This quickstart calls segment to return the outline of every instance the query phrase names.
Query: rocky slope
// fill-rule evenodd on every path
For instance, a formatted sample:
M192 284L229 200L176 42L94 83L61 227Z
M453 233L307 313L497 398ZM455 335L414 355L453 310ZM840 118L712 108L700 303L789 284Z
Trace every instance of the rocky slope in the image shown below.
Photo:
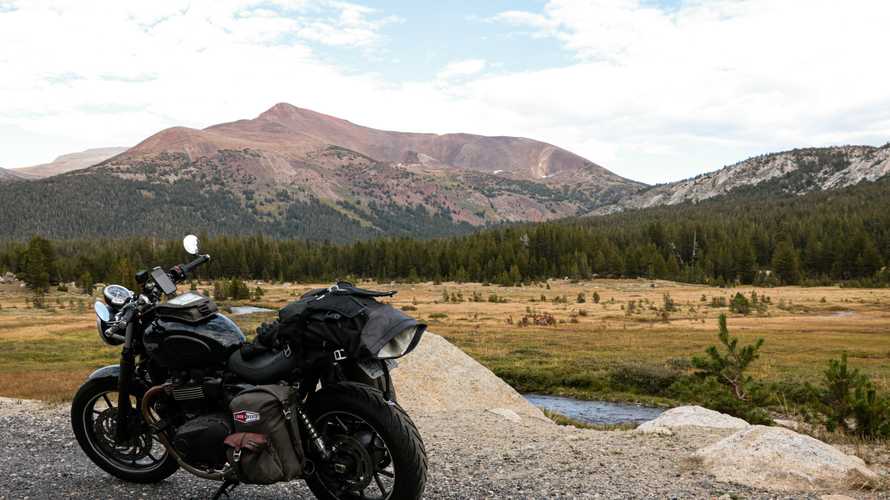
M586 209L610 203L643 186L620 177L587 160L555 146L530 139L511 137L487 137L468 134L427 134L384 131L357 125L342 119L280 103L255 118L217 125L201 130L179 127L163 130L97 169L120 177L162 182L196 178L217 188L238 194L249 190L253 195L249 208L261 217L276 217L289 200L282 201L282 196L305 201L316 197L347 217L374 226L379 218L370 205L390 205L401 208L421 207L433 214L440 214L456 222L476 225L508 221L535 221L580 214Z
M13 182L23 180L22 176L21 176L12 170L8 169L0 168L0 183Z
M91 167L34 181L0 193L0 207L15 216L15 225L0 223L0 234L25 238L38 231L53 237L118 236L145 234L173 237L181 226L216 233L265 233L288 237L345 241L384 235L427 237L463 233L480 226L505 222L540 221L582 214L617 201L644 186L618 176L585 159L547 143L516 137L488 137L466 134L420 134L377 130L281 103L252 119L216 125L202 130L178 127L163 130L123 153ZM134 226L121 218L138 208L155 223ZM158 224L163 214L175 215L177 220ZM35 199L43 200L41 207L32 207ZM74 206L79 222L72 222Z
M724 168L720 170L677 182L650 187L620 201L614 207L604 207L601 211L651 207L659 205L673 205L689 201L695 202L743 190L761 195L768 194L803 194L808 192L838 189L863 182L874 181L890 173L890 143L882 147L856 146L799 149L755 157Z
M719 196L783 196L839 188L880 178L890 173L890 144L880 148L859 146L795 150L753 158L695 178L651 187L619 176L571 152L543 142L517 137L490 137L467 134L427 134L378 130L288 104L278 104L254 118L216 125L201 130L179 127L163 130L126 151L108 147L64 156L50 164L0 173L0 210L10 216L0 221L0 238L27 238L36 233L56 238L150 235L175 238L183 231L235 234L263 232L275 236L344 242L381 236L433 237L465 233L492 224L539 221L699 201ZM133 225L127 216L141 212L145 223ZM33 182L8 182L26 177Z
M79 152L62 155L49 163L26 167L16 168L15 173L29 179L35 179L44 178L69 172L93 166L127 150L127 148L119 147L110 147L106 148L94 148Z

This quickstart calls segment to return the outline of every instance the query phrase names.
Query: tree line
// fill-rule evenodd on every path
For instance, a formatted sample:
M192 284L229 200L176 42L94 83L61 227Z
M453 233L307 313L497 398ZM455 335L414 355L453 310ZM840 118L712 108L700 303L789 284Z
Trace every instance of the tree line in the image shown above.
M487 229L468 235L428 240L405 238L384 238L343 244L275 238L268 236L202 236L203 247L214 259L197 273L203 279L238 278L286 281L325 281L353 277L392 280L478 281L509 285L552 278L627 277L659 278L706 284L816 285L841 282L851 286L886 286L890 281L886 266L890 259L890 179L838 191L788 197L737 195L694 204L638 210L604 216ZM170 266L187 259L178 241L144 237L118 239L49 241L36 237L29 241L0 242L0 268L40 281L115 282L132 285L134 271L155 265Z

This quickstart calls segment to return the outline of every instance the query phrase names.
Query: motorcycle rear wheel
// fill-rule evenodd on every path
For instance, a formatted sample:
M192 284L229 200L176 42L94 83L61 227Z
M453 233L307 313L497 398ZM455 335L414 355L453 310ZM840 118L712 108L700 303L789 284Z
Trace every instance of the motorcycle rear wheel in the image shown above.
M169 454L163 446L147 429L138 435L133 436L129 442L123 445L114 442L114 416L117 406L117 381L112 379L88 380L79 390L72 401L71 412L71 420L74 433L81 448L91 461L108 473L125 481L137 483L157 483L175 473L179 466L174 457Z
M332 452L332 458L326 462L317 459L314 473L305 479L316 498L327 500L412 500L421 498L425 486L427 471L427 456L420 434L408 415L397 404L386 400L379 390L357 383L340 383L323 389L311 396L306 408L311 421Z

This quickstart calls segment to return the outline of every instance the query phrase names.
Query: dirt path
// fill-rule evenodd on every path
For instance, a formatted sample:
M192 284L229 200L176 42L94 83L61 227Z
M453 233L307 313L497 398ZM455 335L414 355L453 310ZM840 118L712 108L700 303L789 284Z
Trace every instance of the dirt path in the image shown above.
M425 498L712 498L727 494L745 497L776 497L767 493L717 482L691 465L685 458L704 440L718 439L718 434L693 434L666 438L642 436L626 432L606 432L579 430L541 423L535 419L525 418L516 423L487 411L469 411L416 418L429 453L430 473ZM47 406L37 403L0 399L0 427L9 446L0 456L0 499L97 498L209 498L217 485L180 472L158 485L141 485L124 483L109 476L90 463L77 446L70 429L67 406ZM307 489L300 482L269 487L239 487L232 498L243 499L312 498Z

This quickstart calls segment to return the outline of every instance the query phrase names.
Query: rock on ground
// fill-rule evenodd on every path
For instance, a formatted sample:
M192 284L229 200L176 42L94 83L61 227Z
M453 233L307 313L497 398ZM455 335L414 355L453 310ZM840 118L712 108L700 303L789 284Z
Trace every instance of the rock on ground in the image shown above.
M706 470L722 481L727 481L750 486L782 491L800 491L835 490L865 486L878 480L877 474L869 469L860 458L848 455L817 439L781 427L751 426L696 452L695 457L700 460Z
M637 427L636 432L647 434L655 434L670 435L676 430L688 427L694 427L716 429L743 429L749 427L748 423L741 419L698 406L683 406L668 410L655 419L644 423Z

